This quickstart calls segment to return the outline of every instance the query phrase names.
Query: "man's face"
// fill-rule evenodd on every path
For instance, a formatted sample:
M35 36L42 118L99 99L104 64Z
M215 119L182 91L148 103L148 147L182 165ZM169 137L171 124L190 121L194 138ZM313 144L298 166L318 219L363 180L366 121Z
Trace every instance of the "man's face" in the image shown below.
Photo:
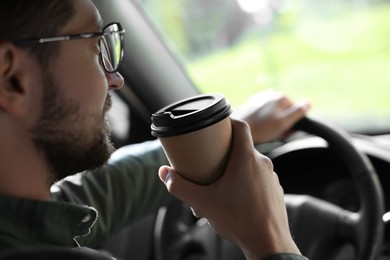
M49 75L45 80L45 88L43 104L43 112L36 126L33 130L34 138L34 142L44 153L49 165L51 174L50 181L56 181L81 171L94 169L104 164L109 158L114 149L109 137L110 131L106 118L106 113L109 109L111 105L111 98L107 94L103 112L98 114L89 114L83 113L82 106L70 99L65 97L64 93Z
M44 78L44 91L41 116L32 131L34 136L34 142L44 154L47 160L53 176L50 176L51 181L58 180L75 173L96 168L104 164L108 159L113 150L109 137L110 130L106 118L106 113L112 104L108 93L108 89L121 87L123 80L118 74L105 74L99 59L98 38L93 39L62 42L59 54L46 72ZM60 34L68 34L101 31L100 17L95 8L89 0L75 0L76 14Z

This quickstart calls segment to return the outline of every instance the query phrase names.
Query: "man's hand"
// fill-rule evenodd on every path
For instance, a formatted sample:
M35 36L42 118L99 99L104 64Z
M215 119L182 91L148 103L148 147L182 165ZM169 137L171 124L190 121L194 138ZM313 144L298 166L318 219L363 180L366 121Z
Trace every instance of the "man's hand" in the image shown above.
M251 96L245 104L232 115L232 116L245 121L249 124L253 138L253 143L258 144L282 138L287 136L291 127L299 120L304 117L310 107L310 103L308 101L304 101L295 104L288 98L284 95L273 90L268 90Z
M181 177L179 173L167 166L161 167L159 171L160 178L166 185L169 192L191 206L196 216L205 218L216 232L240 246L248 259L260 259L268 255L280 252L287 252L300 254L298 249L292 239L290 234L282 187L280 186L278 177L273 170L273 165L270 159L257 152L254 148L249 128L247 124L241 121L232 120L233 134L233 141L229 160L224 174L215 182L207 186L194 184Z

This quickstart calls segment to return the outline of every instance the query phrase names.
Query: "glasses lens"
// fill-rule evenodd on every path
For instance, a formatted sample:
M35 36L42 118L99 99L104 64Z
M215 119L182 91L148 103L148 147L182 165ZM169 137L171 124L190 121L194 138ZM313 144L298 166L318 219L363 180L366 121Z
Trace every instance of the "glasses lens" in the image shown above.
M122 42L123 32L118 24L112 24L105 28L103 32L103 36L100 42L100 46L102 54L102 61L105 68L109 72L116 71L121 63L123 55L123 49Z

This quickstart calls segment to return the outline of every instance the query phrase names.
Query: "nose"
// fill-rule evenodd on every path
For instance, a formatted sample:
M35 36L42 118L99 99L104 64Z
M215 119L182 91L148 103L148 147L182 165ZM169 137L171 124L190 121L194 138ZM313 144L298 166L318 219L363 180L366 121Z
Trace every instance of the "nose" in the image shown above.
M111 73L107 73L106 71L106 76L109 86L109 90L111 90L120 89L124 84L124 80L122 76L119 72Z

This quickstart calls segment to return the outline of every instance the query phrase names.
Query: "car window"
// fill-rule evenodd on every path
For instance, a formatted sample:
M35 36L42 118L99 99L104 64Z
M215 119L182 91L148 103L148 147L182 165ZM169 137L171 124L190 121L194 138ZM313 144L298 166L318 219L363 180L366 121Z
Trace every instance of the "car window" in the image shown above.
M390 129L390 48L390 1L380 0L316 0L146 0L137 0L173 53L183 66L201 92L219 92L224 94L234 107L239 107L251 94L270 88L277 89L290 96L293 100L308 99L314 104L311 113L334 121L352 131L385 131Z

